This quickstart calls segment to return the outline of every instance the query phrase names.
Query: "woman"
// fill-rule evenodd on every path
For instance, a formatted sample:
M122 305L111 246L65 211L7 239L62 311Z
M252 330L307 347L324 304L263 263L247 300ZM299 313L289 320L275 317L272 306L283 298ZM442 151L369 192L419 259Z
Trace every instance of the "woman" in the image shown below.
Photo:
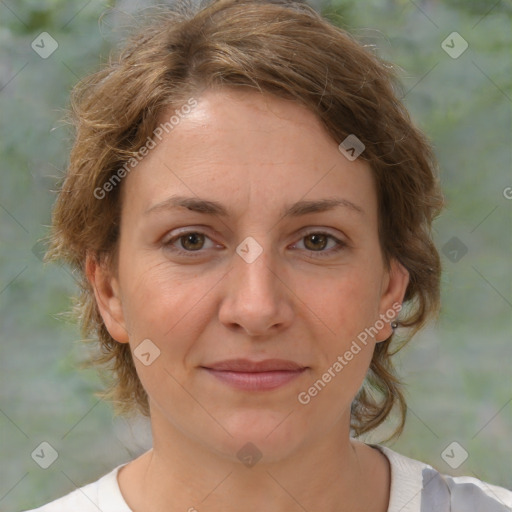
M393 512L406 511L507 511L512 505L512 492L472 478L449 477L380 445L363 444L356 437L381 425L396 405L401 417L395 435L404 427L406 405L391 360L398 324L406 341L439 310L440 261L429 230L443 203L432 150L395 96L391 68L301 2L215 1L195 11L163 12L129 41L118 59L77 87L72 102L78 130L65 180L54 210L52 258L63 258L83 276L79 309L85 334L96 333L102 348L96 362L110 364L115 380L107 395L122 413L137 410L150 417L154 448L93 482L37 510L43 512L66 510L124 512L264 510L268 512L305 510Z

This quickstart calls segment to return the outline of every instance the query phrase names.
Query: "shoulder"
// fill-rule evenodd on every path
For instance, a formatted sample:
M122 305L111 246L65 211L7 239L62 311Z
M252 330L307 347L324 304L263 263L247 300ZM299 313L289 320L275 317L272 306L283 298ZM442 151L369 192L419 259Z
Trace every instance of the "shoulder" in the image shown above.
M76 510L82 512L98 512L99 509L103 512L131 512L123 498L117 480L117 475L120 468L126 464L121 464L97 480L82 487L76 489L68 494L42 506L25 512L68 512L71 510Z
M409 458L383 446L377 445L371 445L381 451L388 458L391 468L391 488L389 512L510 512L512 508L512 491L480 480L476 478L464 476L452 477L441 473L428 464Z

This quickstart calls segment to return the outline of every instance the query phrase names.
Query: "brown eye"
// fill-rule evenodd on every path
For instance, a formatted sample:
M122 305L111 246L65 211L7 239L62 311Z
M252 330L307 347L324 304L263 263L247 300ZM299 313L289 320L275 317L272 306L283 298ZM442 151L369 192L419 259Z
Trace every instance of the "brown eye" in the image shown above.
M347 243L328 233L324 232L311 232L304 235L296 245L300 250L305 250L307 255L312 258L329 257L333 256L340 251L348 247Z
M198 250L202 248L204 244L205 238L204 234L200 233L192 232L186 234L179 237L181 247L186 250L193 251Z
M327 235L318 233L314 233L308 235L304 237L305 243L306 248L315 251L319 250L323 250L327 246L328 240L331 237Z
M213 242L211 238L204 233L199 231L183 231L171 238L163 239L161 243L163 249L170 254L181 257L191 258L196 257L204 257L210 250L222 248Z

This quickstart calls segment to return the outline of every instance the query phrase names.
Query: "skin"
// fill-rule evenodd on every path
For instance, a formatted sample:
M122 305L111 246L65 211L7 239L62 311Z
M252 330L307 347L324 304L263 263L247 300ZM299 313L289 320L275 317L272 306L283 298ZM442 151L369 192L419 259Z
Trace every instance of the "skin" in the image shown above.
M86 267L104 321L113 338L134 348L149 338L162 352L148 367L134 357L139 377L149 396L154 448L122 468L118 476L121 492L133 512L178 510L291 512L307 510L385 512L389 504L390 468L386 457L375 449L349 438L350 405L364 380L376 344L392 334L389 322L306 406L298 402L297 394L308 389L351 345L357 336L403 299L410 274L394 260L386 270L378 240L377 197L371 170L361 158L349 162L312 112L298 104L258 93L227 90L207 91L198 99L198 106L163 139L124 180L118 267L112 272L89 256ZM290 359L308 367L302 375L272 391L242 391L227 386L199 367L234 357ZM143 212L173 195L189 196L221 202L230 214L225 217L191 211L184 207ZM300 200L316 200L335 197L346 199L362 209L362 214L346 206L284 219L280 211ZM255 238L263 252L250 264L235 253L238 245L248 236ZM252 467L244 466L236 454L248 441L255 445L263 457ZM190 231L206 235L189 241L175 237ZM320 239L305 235L326 232L335 238ZM336 253L336 238L346 244ZM179 257L172 247L189 252Z

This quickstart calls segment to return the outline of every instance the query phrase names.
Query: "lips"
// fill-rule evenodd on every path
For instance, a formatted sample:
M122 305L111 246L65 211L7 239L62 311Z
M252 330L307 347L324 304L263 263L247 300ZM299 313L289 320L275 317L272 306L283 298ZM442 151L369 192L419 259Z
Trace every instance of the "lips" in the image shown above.
M308 369L307 368L295 362L281 359L270 359L262 361L253 361L246 359L233 359L215 363L203 368L211 375L224 384L242 391L266 391L278 388L295 379Z
M254 361L246 359L232 359L230 360L221 361L204 367L211 370L249 373L280 371L296 371L304 369L306 367L293 361L280 359L269 359L261 361Z

